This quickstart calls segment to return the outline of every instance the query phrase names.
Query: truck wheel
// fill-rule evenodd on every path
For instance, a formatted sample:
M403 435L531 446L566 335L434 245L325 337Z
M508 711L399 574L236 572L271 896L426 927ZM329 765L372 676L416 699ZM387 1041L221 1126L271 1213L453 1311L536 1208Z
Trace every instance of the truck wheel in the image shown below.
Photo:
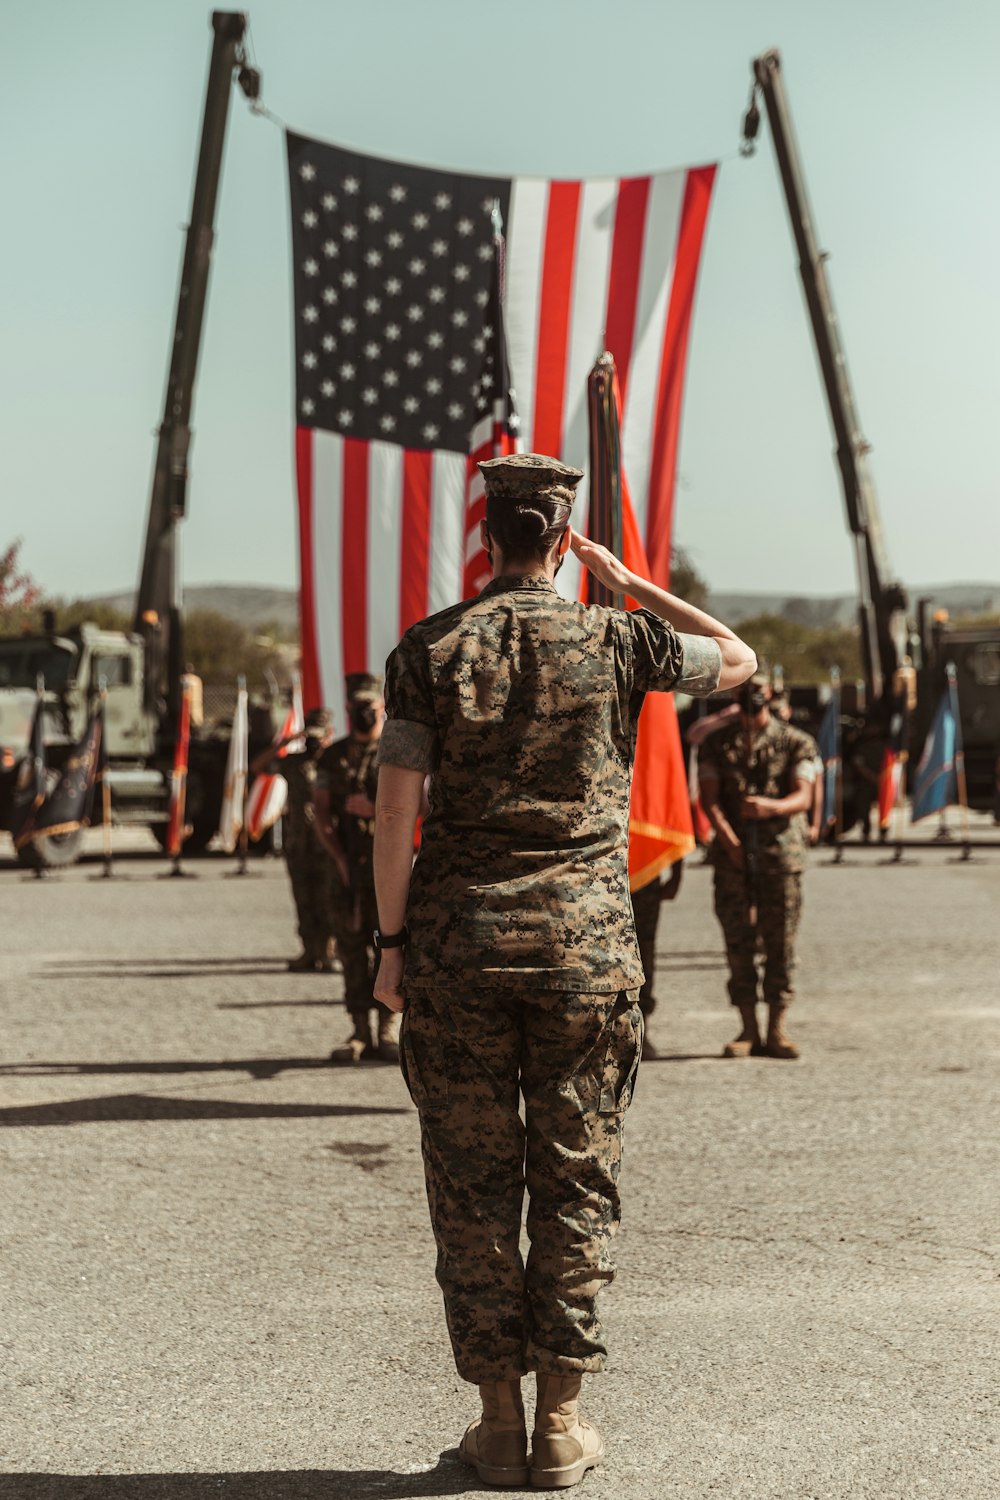
M84 830L78 829L71 832L43 836L25 845L17 851L19 861L23 867L33 869L48 869L63 868L73 865L80 856Z

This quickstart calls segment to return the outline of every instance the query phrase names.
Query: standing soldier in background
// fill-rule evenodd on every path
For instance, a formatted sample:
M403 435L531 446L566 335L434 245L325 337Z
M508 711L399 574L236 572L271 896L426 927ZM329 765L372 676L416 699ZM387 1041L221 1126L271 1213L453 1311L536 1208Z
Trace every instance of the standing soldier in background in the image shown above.
M354 1064L375 1057L388 1062L398 1062L399 1017L378 1006L377 1036L373 1043L370 1013L373 1007L374 954L373 935L378 923L374 890L373 849L378 747L385 715L381 678L359 672L346 677L349 735L329 745L320 756L314 794L317 833L332 863L328 902L329 919L344 972L345 1001L352 1028L348 1041L332 1050L329 1060L338 1064Z
M794 1060L800 1051L784 1032L784 1014L793 997L794 945L801 912L801 879L807 844L806 816L812 804L818 750L813 738L770 713L768 681L754 675L741 697L739 716L703 741L699 754L699 782L703 808L716 833L711 856L715 869L715 911L723 930L730 972L729 994L743 1021L740 1034L723 1048L724 1057L761 1055ZM758 987L757 958L758 939L764 950L763 997L770 1010L766 1040L761 1038L757 1018Z
M314 709L305 718L304 749L279 755L278 751L302 737L293 735L269 747L254 758L250 768L254 776L265 774L280 774L287 782L288 796L282 824L283 847L296 908L302 952L287 964L291 972L332 972L328 946L331 935L329 907L330 860L317 835L313 799L318 757L329 740L330 716L326 709Z

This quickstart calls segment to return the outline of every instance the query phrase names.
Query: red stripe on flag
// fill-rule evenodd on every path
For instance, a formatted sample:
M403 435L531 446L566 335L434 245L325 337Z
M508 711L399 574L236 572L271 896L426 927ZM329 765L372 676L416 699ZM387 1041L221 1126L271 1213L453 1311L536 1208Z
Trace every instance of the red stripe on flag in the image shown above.
M304 705L307 710L321 705L320 675L316 634L316 611L313 534L313 453L311 429L297 428L296 433L296 462L298 505L300 570L299 603L301 651L301 674Z
M555 455L561 452L566 371L577 225L582 185L578 182L553 182L549 186L540 298L532 439L535 451Z
M651 182L649 177L623 180L619 185L610 264L608 303L605 328L605 347L613 356L616 364L622 407L625 402L638 306L638 297L647 211Z
M344 438L342 531L341 618L344 675L368 671L367 652L367 574L369 483L369 444L361 439Z
M669 585L673 505L687 347L701 248L716 169L711 166L688 171L679 229L674 272L660 369L647 522L647 548L652 580L663 588Z
M403 507L402 511L400 609L399 629L401 633L428 614L430 547L431 482L431 455L429 451L406 450L403 456Z

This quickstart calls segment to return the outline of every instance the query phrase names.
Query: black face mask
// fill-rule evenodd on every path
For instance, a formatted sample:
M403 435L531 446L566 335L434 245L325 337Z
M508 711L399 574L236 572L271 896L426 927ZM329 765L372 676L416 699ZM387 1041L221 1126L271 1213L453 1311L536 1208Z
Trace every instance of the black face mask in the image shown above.
M741 706L743 713L754 716L767 706L769 701L766 694L759 690L755 690L743 693Z
M350 704L349 713L351 728L354 733L367 734L374 728L377 721L377 711L375 705L369 702L359 702Z

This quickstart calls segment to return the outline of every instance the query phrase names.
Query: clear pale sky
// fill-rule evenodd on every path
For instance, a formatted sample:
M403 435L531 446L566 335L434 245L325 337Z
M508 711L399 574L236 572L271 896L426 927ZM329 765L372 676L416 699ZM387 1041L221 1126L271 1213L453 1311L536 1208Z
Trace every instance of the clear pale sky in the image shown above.
M910 584L1000 578L997 430L1000 300L997 296L1000 10L979 0L838 0L707 0L700 5L653 0L340 0L254 0L249 17L267 105L296 129L375 153L462 169L564 176L632 173L721 159L699 288L689 363L675 532L714 587L812 593L850 591L855 581L826 412L767 125L752 161L735 156L753 54L779 46L821 243L832 253L831 279L882 506L893 570ZM136 581L200 122L210 43L209 8L198 0L56 0L6 7L0 24L3 230L0 239L0 546L21 535L24 561L46 590L75 596L133 586ZM288 211L282 133L233 98L196 404L188 519L183 528L184 580L296 584L292 450L292 362Z

